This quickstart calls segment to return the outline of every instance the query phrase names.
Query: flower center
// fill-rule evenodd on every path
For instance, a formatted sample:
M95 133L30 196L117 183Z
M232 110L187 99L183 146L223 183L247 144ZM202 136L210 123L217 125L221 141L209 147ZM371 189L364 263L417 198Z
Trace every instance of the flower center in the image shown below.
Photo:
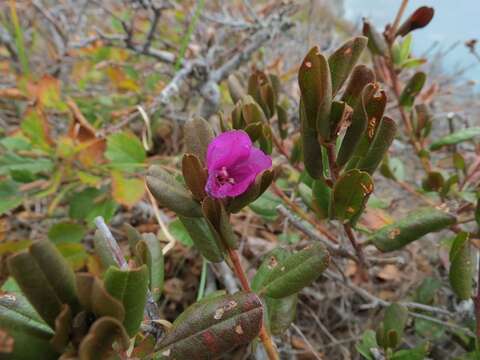
M230 177L228 172L225 166L224 166L217 172L216 177L216 181L221 185L227 184L228 183L233 185L234 183L235 185L235 179L232 177Z

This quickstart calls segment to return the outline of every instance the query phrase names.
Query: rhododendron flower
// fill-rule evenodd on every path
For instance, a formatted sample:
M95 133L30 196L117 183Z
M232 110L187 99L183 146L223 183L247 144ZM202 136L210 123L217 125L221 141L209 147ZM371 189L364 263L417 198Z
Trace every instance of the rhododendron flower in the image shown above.
M206 160L208 172L208 178L205 189L211 197L216 198L234 197L240 195L245 192L254 181L258 174L272 166L272 160L258 148L254 147L247 133L241 130L233 130L221 134L211 141L207 150Z

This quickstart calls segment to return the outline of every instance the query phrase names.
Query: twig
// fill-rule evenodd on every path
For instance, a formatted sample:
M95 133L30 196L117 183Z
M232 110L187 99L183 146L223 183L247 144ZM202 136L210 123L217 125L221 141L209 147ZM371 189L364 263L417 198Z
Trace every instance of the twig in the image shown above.
M294 323L292 323L292 327L299 335L309 348L312 355L318 360L323 360L303 333Z
M405 11L408 4L408 0L402 0L402 2L397 13L394 21L392 25L389 30L389 40L393 42L394 38L402 17Z
M233 269L235 274L239 280L244 291L248 292L252 292L250 285L240 261L237 251L229 248L227 248L228 255L232 263ZM259 336L264 346L268 356L270 360L280 360L278 353L272 340L265 327L265 324L262 322L261 330L260 331Z

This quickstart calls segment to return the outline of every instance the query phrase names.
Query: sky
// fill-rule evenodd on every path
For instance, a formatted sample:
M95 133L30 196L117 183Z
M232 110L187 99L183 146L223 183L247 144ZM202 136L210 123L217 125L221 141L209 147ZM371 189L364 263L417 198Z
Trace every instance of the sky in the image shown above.
M447 56L445 64L451 71L457 66L476 64L475 68L471 69L466 76L477 81L477 88L480 88L480 63L471 55L463 44L467 40L474 38L479 40L476 51L480 53L480 0L410 0L405 15L411 14L417 8L423 5L435 7L435 15L428 27L414 32L413 50L418 56L435 41L440 41L443 50L457 41L463 42L454 51ZM392 21L400 4L400 0L345 0L346 17L350 20L356 21L366 16L376 24L380 24L382 29L385 24Z

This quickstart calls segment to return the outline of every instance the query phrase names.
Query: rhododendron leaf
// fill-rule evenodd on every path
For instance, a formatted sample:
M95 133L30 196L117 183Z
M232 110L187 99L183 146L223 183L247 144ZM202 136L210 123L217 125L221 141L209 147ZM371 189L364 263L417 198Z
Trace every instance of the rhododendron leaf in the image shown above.
M353 70L344 92L341 98L341 102L346 102L352 109L356 107L359 101L363 90L367 84L375 82L375 74L370 68L362 64L360 64L355 66Z
M138 330L143 319L144 310L146 302L149 277L148 269L145 264L135 269L121 270L115 267L111 267L105 272L104 279L105 288L109 293L123 304L125 311L125 317L123 323L125 329L130 337L134 336Z
M233 295L225 295L205 299L190 306L179 316L168 333L157 345L158 355L162 355L166 358L206 360L218 357L239 346L250 343L258 334L261 328L263 312L262 304L258 296L253 293L239 292Z
M270 78L266 76L266 74L260 71L256 70L250 75L248 82L248 88L247 92L253 99L261 108L265 118L269 118L274 115L275 107L275 97L273 88L270 82Z
M25 360L37 358L40 353L43 359L57 359L59 355L53 348L49 341L53 337L54 333L50 327L44 323L26 299L20 293L4 295L0 297L0 324L2 324L2 328L0 332L5 342L2 347L2 358L9 359L16 359ZM12 342L10 348L6 346L6 342L10 338Z
M337 159L337 165L340 167L344 166L350 159L354 153L356 148L368 126L368 118L366 110L367 105L373 96L376 90L376 86L373 84L369 84L362 90L362 101L359 102L353 111L351 123L346 132L341 144Z
M331 75L327 59L321 54L318 47L313 47L308 53L301 64L298 75L298 81L301 93L301 99L304 109L305 115L304 127L317 131L322 141L328 141L330 138L330 130L329 117L332 98L332 84Z
M143 234L143 238L137 243L135 250L136 256L140 264L145 264L148 269L148 278L149 288L152 296L155 301L158 301L163 288L164 276L164 258L159 239L152 233Z
M471 140L476 137L480 137L480 127L468 127L470 128L463 129L436 140L430 145L430 150L437 150L443 147L443 146L454 145L462 142Z
M368 173L354 169L343 174L335 183L332 194L331 207L331 213L334 218L354 224L364 209L369 197L373 191L374 185L372 179Z
M223 204L220 200L214 199L208 197L203 200L202 207L203 213L212 232L216 237L221 246L233 249L238 247L237 239L235 234L229 221L229 216Z
M361 158L356 167L360 170L373 174L382 161L395 137L397 127L394 121L387 117L383 117L378 126L365 155Z
M414 105L415 97L419 94L423 87L426 81L426 74L423 72L416 72L410 79L405 86L400 96L400 105L406 107L410 107Z
M207 180L207 173L200 160L196 155L186 153L183 157L182 162L182 172L187 186L190 190L196 200L201 201L206 195L205 191L205 187Z
M78 300L75 285L75 276L72 270L66 261L52 243L48 241L38 241L33 243L28 249L18 253L9 257L7 261L9 272L16 281L24 294L39 314L50 326L54 326L56 317L61 313L63 303L68 303L75 311L78 307Z
M70 333L73 322L72 312L67 304L63 304L63 307L61 313L57 317L55 321L55 334L50 341L55 350L61 353L65 350L68 345L70 341Z
M184 187L171 175L159 166L153 166L149 168L146 178L148 187L159 203L159 205L165 206L180 215L190 217L197 217L201 216L201 209L199 204L195 201Z
M265 170L260 174L256 177L255 181L246 192L239 196L232 199L227 207L228 212L232 213L236 213L249 204L253 202L258 198L265 192L272 182L274 177L274 173L273 170Z
M449 280L452 288L457 296L461 300L466 300L470 299L472 295L474 270L471 246L469 240L469 234L465 232L460 232L455 238L452 245L449 256L450 260Z
M129 342L128 336L125 329L119 321L113 318L107 317L102 317L94 322L87 335L80 344L78 353L80 360L97 360L108 359L113 351L112 346L115 341L123 351L128 348Z
M358 36L347 41L332 53L328 59L329 68L331 73L332 91L333 96L337 93L349 76L352 70L366 46L368 41L366 37L362 36Z
M205 162L208 145L214 137L214 132L209 122L199 117L194 117L186 122L184 126L184 141L186 148L186 152L196 155L200 161Z
M264 125L263 123L261 135L258 141L260 146L260 148L264 153L269 155L271 154L273 149L272 134L271 130L270 125L265 123Z
M244 129L244 130L249 136L252 142L254 142L258 140L262 135L263 128L263 124L261 122L257 122L255 123L251 123L247 125Z
M261 122L262 123L267 121L265 114L263 110L257 102L250 96L247 96L242 99L241 115L247 125L249 124Z
M414 13L409 16L405 21L398 29L396 35L404 36L414 30L422 28L428 25L432 19L434 15L434 8L425 6L423 6L417 9L416 9Z
M315 180L312 185L312 192L313 200L312 205L317 215L321 219L325 219L329 217L330 206L331 196L331 188L326 185L324 181L319 180Z
M307 247L291 255L284 259L272 264L272 270L263 282L262 287L258 292L272 298L283 298L295 294L305 287L310 285L314 280L318 278L321 274L329 265L330 257L323 245L317 243Z
M392 224L386 226L378 230L370 237L369 241L381 251L386 252L397 250L431 232L436 232L456 223L456 218L446 212L432 208L426 208L416 211L404 218Z
M336 138L339 134L342 128L351 115L352 110L347 103L340 101L333 101L332 103L330 117L330 122L332 138Z
M379 32L377 30L369 21L364 20L363 27L363 33L368 39L368 47L374 55L386 56L388 53L388 47L385 39L383 35Z
M286 139L286 138L288 134L288 115L287 111L283 106L279 105L276 106L277 113L278 129L280 136L281 139Z
M422 188L426 191L440 191L444 185L445 181L442 174L439 172L432 171L434 172L429 172L426 177L422 181Z
M306 119L305 108L301 100L300 105L301 140L303 156L303 158L306 170L311 177L317 179L321 179L323 176L323 170L322 151L321 146L318 140L318 132L314 127L310 127Z
M279 336L285 333L294 321L296 316L296 312L298 300L298 294L294 294L280 299L276 299L267 297L265 300L266 307L265 311L268 317L268 328L271 334Z
M212 262L217 263L223 261L223 254L222 250L223 246L218 242L210 227L207 222L203 217L195 218L181 217L180 215L179 219L182 223L190 236L195 246L205 258Z
M227 84L230 96L232 100L233 104L236 104L245 94L243 87L241 83L237 77L233 74L229 74L227 81Z
M96 230L93 238L95 253L99 258L103 269L107 269L109 266L113 266L117 264L115 259L111 251L107 241L103 238L103 233L98 230Z
M88 273L78 273L76 276L76 285L78 290L79 298L82 308L98 317L105 316L111 317L123 322L125 315L125 310L121 302L108 293L104 287L103 282L98 278Z

